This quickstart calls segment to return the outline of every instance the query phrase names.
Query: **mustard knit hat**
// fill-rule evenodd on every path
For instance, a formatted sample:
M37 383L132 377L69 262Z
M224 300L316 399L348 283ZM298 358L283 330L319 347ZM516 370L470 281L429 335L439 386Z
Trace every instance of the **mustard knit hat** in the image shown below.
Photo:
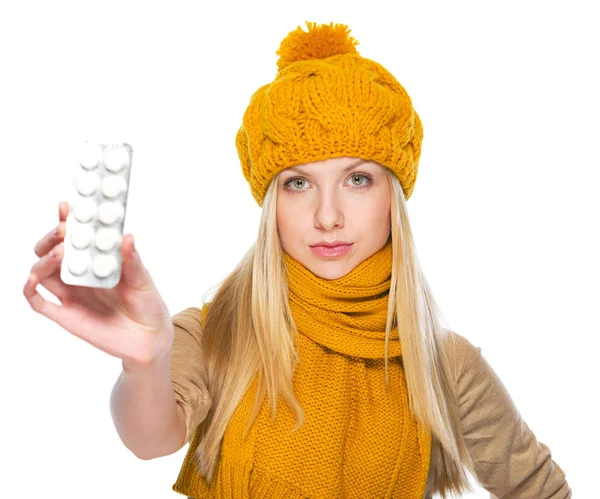
M308 33L299 27L284 38L278 50L278 71L273 82L262 86L253 94L236 137L236 146L244 175L258 204L262 206L269 183L276 174L289 167L336 157L350 156L374 161L392 170L400 181L406 200L411 196L416 179L423 135L422 124L408 94L391 73L378 63L360 56L355 47L358 43L344 24L319 25L307 22Z

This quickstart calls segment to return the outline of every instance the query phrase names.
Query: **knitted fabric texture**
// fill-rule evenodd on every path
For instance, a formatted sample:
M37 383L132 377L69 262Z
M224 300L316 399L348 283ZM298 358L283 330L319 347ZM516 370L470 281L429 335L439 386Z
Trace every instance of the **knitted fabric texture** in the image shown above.
M252 95L235 140L244 176L248 182L255 200L261 207L270 182L277 173L292 166L324 160L329 158L349 156L374 161L390 169L401 182L406 201L411 196L417 176L423 133L422 123L408 94L391 73L378 63L361 56L355 47L358 43L349 33L348 26L340 24L319 25L307 22L308 33L299 28L289 33L281 43L278 52L278 71L273 82L262 86Z
M301 264L285 253L291 312L298 329L314 341L334 351L364 358L383 358L385 353L385 330L387 318L388 298L391 281L392 246L390 238L384 247L365 261L360 264L351 272L336 280L327 280L319 278L304 268ZM398 328L393 328L390 335L388 355L394 357L401 355L401 346L398 340Z
M272 421L266 397L258 417L245 441L242 437L250 417L257 386L257 377L245 393L228 426L222 442L220 459L211 485L199 474L194 455L200 439L202 423L193 435L173 491L195 498L228 498L333 499L346 497L422 499L429 471L431 436L428 429L415 420L409 410L408 395L399 348L390 349L389 369L390 383L385 385L384 352L385 308L391 273L391 241L384 248L340 279L329 281L317 277L286 255L290 292L290 306L299 331L300 361L294 374L294 389L305 413L305 424L293 434L295 415L278 396L277 417Z

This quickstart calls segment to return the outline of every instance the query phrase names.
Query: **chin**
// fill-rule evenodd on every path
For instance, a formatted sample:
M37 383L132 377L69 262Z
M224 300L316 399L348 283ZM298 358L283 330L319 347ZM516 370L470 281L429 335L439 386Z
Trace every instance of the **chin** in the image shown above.
M315 265L311 266L311 272L317 276L323 279L330 280L334 280L342 277L348 273L347 264L346 262L329 260L319 260Z

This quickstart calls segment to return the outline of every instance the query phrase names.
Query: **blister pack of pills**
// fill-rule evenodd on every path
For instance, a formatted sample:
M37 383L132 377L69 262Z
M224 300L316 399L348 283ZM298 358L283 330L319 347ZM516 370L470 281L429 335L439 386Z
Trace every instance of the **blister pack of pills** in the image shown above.
M112 288L118 284L121 276L122 259L120 250L124 227L133 151L132 147L126 143L98 144L87 141L80 145L79 164L74 170L72 192L69 199L70 210L66 220L66 231L64 241L64 256L61 265L60 277L63 283L89 287Z

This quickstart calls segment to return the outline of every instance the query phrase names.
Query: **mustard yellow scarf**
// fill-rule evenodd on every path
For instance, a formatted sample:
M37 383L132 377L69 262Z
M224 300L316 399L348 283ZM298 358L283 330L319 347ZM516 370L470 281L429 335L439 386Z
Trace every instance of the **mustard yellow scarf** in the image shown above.
M315 275L286 253L284 252L288 279L290 309L299 331L318 343L330 349L343 354L366 358L383 358L385 354L385 333L392 264L392 244L390 239L380 250L364 261L343 277L333 280L326 280ZM390 335L389 350L389 357L401 356L401 350L397 328L393 328Z
M300 333L299 343L300 361L294 374L294 389L305 414L305 424L296 432L291 431L297 423L294 412L285 404L278 404L277 417L273 421L266 396L256 421L245 439L244 435L252 410L257 388L256 377L243 397L226 429L214 481L210 484L199 474L194 455L202 432L196 430L173 490L194 498L225 499L251 498L256 499L306 499L341 499L345 497L385 497L391 499L423 499L430 463L431 434L410 413L405 379L401 358L392 358L389 364L389 385L385 384L384 355L386 314L391 275L392 247L389 241L384 247L340 279L326 280L316 276L286 254L291 309ZM400 347L396 330L390 339L390 357L400 357Z

